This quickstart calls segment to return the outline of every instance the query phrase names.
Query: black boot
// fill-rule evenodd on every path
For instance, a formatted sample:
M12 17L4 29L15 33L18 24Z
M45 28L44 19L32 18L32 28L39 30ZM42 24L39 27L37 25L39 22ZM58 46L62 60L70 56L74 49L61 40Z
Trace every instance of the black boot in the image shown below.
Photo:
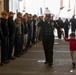
M72 64L73 68L75 68L75 63L73 61Z

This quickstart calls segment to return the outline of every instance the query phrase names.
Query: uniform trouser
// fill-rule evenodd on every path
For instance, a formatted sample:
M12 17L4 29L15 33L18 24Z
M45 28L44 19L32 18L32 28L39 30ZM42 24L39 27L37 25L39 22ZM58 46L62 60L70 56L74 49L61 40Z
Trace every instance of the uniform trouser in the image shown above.
M75 26L72 26L71 28L72 32L75 32L76 28Z
M65 33L65 37L68 38L68 28L66 29L64 29Z
M61 39L61 34L60 30L57 30L58 38Z
M45 56L45 58L46 62L51 63L53 63L53 51L54 39L53 38L49 40L42 40L44 50ZM48 38L47 37L47 39L48 39Z
M19 36L15 36L15 43L14 56L15 56L19 55L21 51L21 36L17 35Z
M32 43L35 43L36 35L36 31L37 30L33 31Z
M38 40L41 40L41 29L39 29L38 38Z
M20 41L21 39L20 43L21 41L20 51L21 49L20 53L23 53L24 52L23 49L24 37L24 32L21 36L21 37Z
M4 36L1 40L1 62L6 61L8 59L9 47L9 43L8 45L9 41L8 43L9 39L8 41L8 36Z
M30 47L30 46L32 39L32 34L30 30L28 33L28 36L27 43L26 47Z
M9 36L9 51L8 58L11 58L13 53L14 41L14 37L13 36Z
M26 48L27 40L28 35L26 33L24 36L23 47L24 50Z
M36 31L36 42L40 41L39 40L39 30L37 26Z

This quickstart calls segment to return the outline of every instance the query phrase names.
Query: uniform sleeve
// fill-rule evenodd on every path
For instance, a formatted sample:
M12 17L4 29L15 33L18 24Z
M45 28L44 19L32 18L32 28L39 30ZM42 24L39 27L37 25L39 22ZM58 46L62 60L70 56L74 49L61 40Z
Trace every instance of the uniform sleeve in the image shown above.
M62 28L57 24L57 21L55 21L55 27L58 31L59 29L61 33L63 32Z

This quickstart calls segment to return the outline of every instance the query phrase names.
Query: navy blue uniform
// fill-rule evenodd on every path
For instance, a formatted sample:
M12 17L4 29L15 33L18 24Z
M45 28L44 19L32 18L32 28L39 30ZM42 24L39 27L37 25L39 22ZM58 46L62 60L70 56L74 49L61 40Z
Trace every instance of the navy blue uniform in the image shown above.
M51 20L49 21L44 21L41 26L41 32L42 36L40 37L42 37L42 41L44 50L46 63L50 64L49 65L49 66L52 65L53 61L53 52L54 38L54 29L56 26L57 29L61 29L58 27L57 26L55 21Z
M27 43L26 47L29 48L31 46L32 34L32 20L29 20L28 23L28 27L27 25L28 29L28 32L27 30L28 36Z
M12 54L14 45L14 41L15 31L15 25L13 19L13 17L9 17L8 19L8 23L9 33L9 50L8 59L11 59L12 58Z
M64 27L65 37L68 38L69 27L70 25L69 21L66 19L64 23Z
M8 34L9 36L8 26L7 19L1 18L1 29L2 33L1 44L1 62L4 62L8 60L8 55L9 51L8 46L9 48L8 41Z
M71 24L71 31L74 32L75 32L76 28L76 20L73 15L73 18L70 20Z
M62 28L64 27L63 21L60 19L56 21L57 25ZM58 38L61 39L61 34L60 29L57 29Z
M33 19L33 32L32 36L33 34L32 39L32 43L35 44L36 40L35 42L36 36L36 20Z

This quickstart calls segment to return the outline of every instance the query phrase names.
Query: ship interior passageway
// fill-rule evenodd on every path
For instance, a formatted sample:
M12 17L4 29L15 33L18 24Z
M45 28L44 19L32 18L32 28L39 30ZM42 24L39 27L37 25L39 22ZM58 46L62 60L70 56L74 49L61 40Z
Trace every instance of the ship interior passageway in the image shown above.
M56 28L54 28L54 22L57 27L58 25L59 31L63 31L65 36L65 31L64 27L62 27L61 28L57 22L59 19L60 18L63 23L61 25L65 22L66 19L68 19L68 30L67 30L69 33L67 38L69 38L71 32L75 32L76 35L76 26L75 26L73 31L72 28L73 28L72 21L75 25L76 24L76 0L7 0L0 0L1 10L0 9L0 14L2 17L1 12L3 11L5 12L6 18L3 19L6 19L5 28L7 29L7 37L4 38L3 34L1 33L3 39L4 40L0 39L0 75L76 75L76 68L73 68L72 60L70 55L69 44L69 43L65 41L60 32L61 37L59 39L58 34L58 32ZM54 46L53 53L54 51L53 58L53 65L51 66L47 65L49 64L44 64L45 60L45 56L42 41L40 35L40 40L39 37L40 34L41 36L40 27L39 28L38 24L40 21L44 22L42 23L43 25L46 20L48 25L49 24L48 30L50 26L51 26L50 31L53 27L55 37ZM11 30L14 28L8 29L8 26L6 24L8 23L7 18L8 20L8 12L10 12L11 10L13 15L12 17L13 23L11 24L15 25L15 27L16 30L19 31L16 36L16 31L14 32L13 41L12 39L12 49L11 49L9 45L11 45L11 44L8 43L9 41L9 29ZM7 62L1 62L1 45L3 44L2 49L3 47L4 52L2 54L6 54L4 55L5 61L7 57L8 64ZM11 56L15 57L17 57L13 60L9 59L8 61L8 55L10 51L9 48L12 50L11 53L9 54L13 54ZM16 28L16 20L18 20L20 21L18 25L21 25L17 27L20 28L18 29ZM0 22L0 32L1 30L3 25ZM17 51L17 49L20 53L21 54L16 56ZM32 40L33 36L35 36L34 39L34 41ZM23 23L25 23L25 29L24 26L22 24ZM74 18L75 16L74 21L72 19L73 16ZM46 18L48 15L49 20ZM33 35L34 31L35 31L35 35ZM29 38L30 40L29 44L28 45ZM46 27L46 32L48 32ZM23 14L27 14L26 16ZM35 18L35 22L34 24L34 20ZM41 18L41 21L40 19L38 18ZM51 22L52 20L53 24ZM62 25L64 26L66 24ZM5 34L6 32L6 31L4 32ZM20 14L19 16L17 15ZM23 50L23 54L22 52ZM34 29L35 27L35 30ZM29 30L30 29L32 30ZM23 31L24 30L26 31ZM7 46L8 45L8 48Z
M43 49L41 41L32 46L30 49L28 49L27 53L26 53L20 57L19 57L14 60L10 60L12 61L8 64L4 64L3 66L0 66L0 75L75 75L76 73L76 69L73 69L72 66L71 60L72 61L70 57L70 53L68 45L69 44L64 41L65 40L60 40L55 38L54 47L54 54L53 59L54 63L53 61L53 66L51 67L47 65L44 64L45 58Z

